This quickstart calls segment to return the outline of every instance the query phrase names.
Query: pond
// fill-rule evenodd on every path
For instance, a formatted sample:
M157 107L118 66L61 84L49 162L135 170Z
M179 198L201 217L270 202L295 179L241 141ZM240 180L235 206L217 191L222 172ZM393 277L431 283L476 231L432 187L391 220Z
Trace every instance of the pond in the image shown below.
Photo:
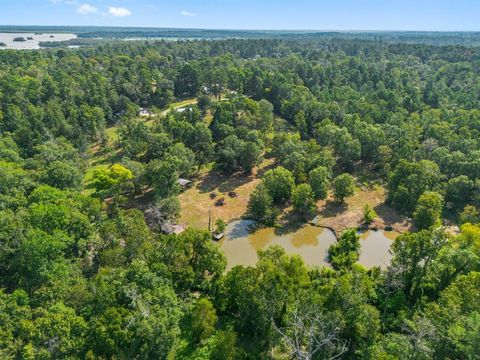
M40 49L39 42L51 42L64 41L76 38L76 34L56 33L55 34L49 33L36 34L34 33L0 33L0 43L3 43L7 46L0 46L0 49ZM15 38L22 38L26 41L14 41Z
M218 243L227 259L227 270L237 265L251 266L257 262L257 250L263 250L273 245L280 245L289 255L300 255L308 266L331 266L327 261L328 249L336 240L334 233L330 230L310 225L306 225L291 232L272 228L261 228L251 233L250 229L256 222L249 220L239 220L228 224L224 238ZM368 267L378 266L385 267L391 259L389 252L390 245L397 234L383 231L370 231L361 235L361 242L362 248L359 262Z
M360 251L359 263L368 268L378 266L385 269L390 263L392 256L390 252L390 247L392 243L400 234L392 231L387 231L380 230L376 231L368 231L360 234L361 252Z

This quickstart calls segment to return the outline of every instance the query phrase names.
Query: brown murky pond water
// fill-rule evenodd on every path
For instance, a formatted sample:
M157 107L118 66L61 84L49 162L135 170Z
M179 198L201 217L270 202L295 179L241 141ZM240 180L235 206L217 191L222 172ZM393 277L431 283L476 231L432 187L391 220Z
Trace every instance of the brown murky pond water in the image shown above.
M368 231L360 234L360 238L361 250L359 259L359 263L368 268L378 266L385 269L390 263L392 256L390 252L390 247L392 243L400 234L392 231L384 231L380 230L378 231Z
M249 230L256 222L249 220L241 220L230 223L227 227L225 237L218 243L227 258L227 270L237 265L249 266L257 263L257 250L263 250L273 245L278 245L284 248L289 255L300 255L308 266L331 266L327 261L328 247L337 241L332 231L318 227L307 225L291 231L280 230L273 228L262 228L252 232ZM385 267L389 262L391 258L389 251L392 240L399 234L381 231L369 231L361 235L361 242L362 248L359 262L367 267L380 266Z

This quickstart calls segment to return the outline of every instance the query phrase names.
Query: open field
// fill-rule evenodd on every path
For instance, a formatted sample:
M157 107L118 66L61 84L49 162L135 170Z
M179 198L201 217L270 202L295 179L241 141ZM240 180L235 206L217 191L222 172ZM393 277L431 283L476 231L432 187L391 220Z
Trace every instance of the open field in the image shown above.
M357 227L362 224L363 218L363 207L366 203L377 212L377 216L370 227L373 228L384 229L389 225L394 231L402 233L411 229L411 223L408 218L400 215L394 210L385 205L386 191L384 187L379 185L374 185L369 187L362 186L352 197L346 199L345 203L341 204L335 201L332 196L325 200L318 202L318 212L319 218L318 225L325 226L334 229L337 233L349 228Z
M192 186L179 196L181 207L181 217L179 221L182 225L199 228L208 228L209 210L211 210L212 224L216 219L220 218L226 221L237 219L245 215L250 195L258 184L263 173L273 165L273 161L269 159L263 162L258 168L254 169L253 174L249 176L241 174L234 176L225 176L215 171L211 171L201 175L193 182ZM215 201L210 198L212 191L217 194L217 199L224 197L226 198L226 205L219 207L214 206ZM231 198L228 195L228 191L235 191L239 197Z
M214 171L207 172L194 181L191 187L180 195L181 211L180 223L186 227L207 228L210 209L213 223L216 219L220 218L228 222L240 218L246 214L249 197L259 182L262 174L273 166L273 159L268 159L250 176L242 176L226 177ZM396 232L404 232L411 229L411 222L405 217L400 215L384 204L386 197L386 189L378 184L370 187L363 186L356 191L355 195L347 199L345 204L338 204L331 195L327 200L319 201L317 205L319 218L317 225L328 227L339 233L346 229L361 226L363 219L363 205L368 204L377 212L378 216L371 225L371 228L385 229L388 225ZM292 212L292 208L289 206L284 208L279 220L280 225L295 228L295 224L300 221ZM225 197L227 204L221 207L214 206L215 201L209 197L212 192L216 193L218 198ZM228 191L235 191L238 195L237 199L228 197Z
M117 159L120 150L114 150L111 148L101 149L98 145L91 147L90 151L92 155L90 159L88 168L84 176L83 181L84 192L81 192L85 195L89 195L93 193L92 182L93 176L96 170L105 170L111 165L115 163L115 159Z

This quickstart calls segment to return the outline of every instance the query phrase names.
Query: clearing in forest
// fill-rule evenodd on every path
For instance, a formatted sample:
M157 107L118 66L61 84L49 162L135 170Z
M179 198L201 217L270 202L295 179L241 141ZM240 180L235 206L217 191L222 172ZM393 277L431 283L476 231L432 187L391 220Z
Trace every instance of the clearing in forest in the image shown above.
M245 215L250 195L254 190L264 172L273 166L273 159L267 159L259 167L255 168L252 174L248 176L241 174L230 176L226 176L214 170L204 173L194 180L190 188L183 192L179 197L181 208L181 216L179 221L183 226L208 229L209 213L211 210L212 226L216 220L220 218L228 222L239 218ZM220 198L225 198L225 206L215 206L215 202ZM232 191L236 193L236 197L231 197L227 194ZM210 198L212 193L217 194L214 199Z
M209 220L209 210L211 213L212 227L216 219L220 218L227 222L238 219L246 215L248 203L251 194L259 182L264 172L274 166L274 159L267 159L249 176L242 175L226 176L213 170L200 175L192 184L190 188L180 194L181 214L179 221L182 226L207 229ZM331 195L327 200L319 201L317 206L319 218L318 225L329 227L339 233L348 228L354 228L360 226L363 220L363 205L368 204L378 215L370 227L381 229L390 226L394 231L402 233L411 229L411 223L408 218L400 215L394 210L385 205L386 191L380 184L367 187L363 186L357 189L356 193L342 204L336 202ZM290 226L301 221L292 212L292 207L286 206L279 218L279 224ZM215 206L215 201L225 197L226 204L222 206ZM238 196L233 199L227 194L232 191ZM217 194L214 199L209 196L213 193Z
M385 205L386 195L386 189L380 185L374 185L367 187L363 186L357 190L353 196L346 199L344 204L336 202L331 195L327 200L319 201L317 206L319 218L318 225L325 226L333 229L338 233L344 231L345 229L358 227L363 221L363 207L367 203L378 215L370 226L372 228L385 229L385 227L390 227L397 232L402 233L411 229L411 223L408 218L400 215L393 209Z

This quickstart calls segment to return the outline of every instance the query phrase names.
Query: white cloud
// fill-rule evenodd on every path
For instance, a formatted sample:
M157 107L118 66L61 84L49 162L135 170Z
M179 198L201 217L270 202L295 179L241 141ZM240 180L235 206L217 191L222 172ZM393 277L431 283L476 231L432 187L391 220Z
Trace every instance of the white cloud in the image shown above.
M129 16L131 15L131 11L124 7L115 7L111 6L109 7L108 8L108 12L111 16L120 17L124 17Z
M190 12L183 10L185 11L183 11L180 13L184 16L188 16L191 17L196 16L196 13Z
M86 4L82 4L81 6L77 8L77 12L84 15L98 12L98 9L95 7L89 4L85 3Z

